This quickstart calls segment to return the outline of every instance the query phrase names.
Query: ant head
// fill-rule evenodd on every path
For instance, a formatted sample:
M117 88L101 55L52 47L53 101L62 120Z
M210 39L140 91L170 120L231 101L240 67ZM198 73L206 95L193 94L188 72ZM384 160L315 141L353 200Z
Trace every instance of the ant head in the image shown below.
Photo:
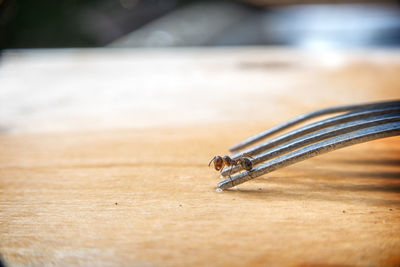
M250 171L253 167L253 165L250 159L246 158L241 158L240 163L243 169L247 170L245 171Z
M216 156L210 161L209 166L213 161L215 170L220 171L222 168L223 170L224 164L225 166L223 158L220 156Z

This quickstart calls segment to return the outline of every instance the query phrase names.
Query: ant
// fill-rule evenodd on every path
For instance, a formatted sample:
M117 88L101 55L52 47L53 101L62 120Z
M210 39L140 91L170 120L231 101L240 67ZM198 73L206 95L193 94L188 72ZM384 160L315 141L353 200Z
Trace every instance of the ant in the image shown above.
M216 156L209 162L208 166L210 166L212 162L214 165L215 170L223 172L221 171L226 167L232 167L229 172L228 176L231 181L231 182L233 186L233 182L231 178L231 174L232 168L238 165L240 165L243 169L247 171L251 171L253 167L251 160L247 157L254 158L246 154L246 156L241 156L237 159L235 160L229 157L230 156L226 156L220 157L222 156Z

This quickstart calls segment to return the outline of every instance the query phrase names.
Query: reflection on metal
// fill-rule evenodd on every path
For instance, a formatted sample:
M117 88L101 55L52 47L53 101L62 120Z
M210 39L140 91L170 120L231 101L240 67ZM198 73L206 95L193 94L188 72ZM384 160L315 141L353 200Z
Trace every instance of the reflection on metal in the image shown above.
M234 152L244 148L274 134L311 119L326 115L343 112L355 111L356 110L362 110L358 112L332 118L304 127L291 134L297 134L293 137L296 137L302 134L313 131L336 124L368 116L379 115L380 112L390 112L391 109L396 108L400 105L400 101L391 101L389 102L375 103L359 105L342 106L338 107L324 109L306 114L259 134L244 141L232 147L229 151ZM251 151L245 151L248 153ZM372 110L365 110L370 109Z

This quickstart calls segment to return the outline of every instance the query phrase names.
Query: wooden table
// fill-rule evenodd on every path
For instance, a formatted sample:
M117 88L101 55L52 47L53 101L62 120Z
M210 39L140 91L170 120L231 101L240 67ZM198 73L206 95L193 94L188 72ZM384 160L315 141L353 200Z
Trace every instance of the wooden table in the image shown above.
M214 155L226 154L229 147L245 138L303 113L329 106L400 98L400 55L399 51L314 52L259 48L221 49L11 51L4 54L0 67L0 121L2 132L0 139L0 251L6 265L80 265L173 266L210 265L214 266L271 265L378 265L399 266L400 259L400 139L396 137L371 142L343 149L308 160L240 185L237 190L215 193L219 174L206 166Z

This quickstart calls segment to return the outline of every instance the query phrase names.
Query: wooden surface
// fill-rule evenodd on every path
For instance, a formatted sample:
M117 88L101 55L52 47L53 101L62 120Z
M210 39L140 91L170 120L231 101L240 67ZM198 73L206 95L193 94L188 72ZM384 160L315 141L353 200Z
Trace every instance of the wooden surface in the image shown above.
M206 165L214 155L225 154L230 146L243 139L302 113L328 106L400 98L400 57L398 52L379 52L310 54L306 52L246 48L225 50L114 51L111 57L108 51L63 51L10 53L5 55L0 70L0 81L4 86L1 94L0 177L0 252L6 265L19 265L192 266L326 265L399 266L400 260L400 139L395 137L354 146L308 160L240 185L238 190L215 193L219 175ZM102 84L113 85L114 97L107 103L107 89L100 88ZM160 80L147 80L155 73L160 75Z

